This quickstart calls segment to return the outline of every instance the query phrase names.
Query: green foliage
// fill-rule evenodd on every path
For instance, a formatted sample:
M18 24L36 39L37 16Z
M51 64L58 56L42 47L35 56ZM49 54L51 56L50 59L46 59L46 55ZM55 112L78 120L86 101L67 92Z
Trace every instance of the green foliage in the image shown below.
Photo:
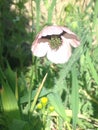
M73 130L76 130L76 127L78 116L79 102L79 87L77 75L78 73L77 72L76 65L73 66L72 75L72 94L71 98L72 102L72 107L73 121Z
M4 0L0 2L0 128L3 130L11 130L15 129L22 130L29 130L33 129L42 130L51 130L55 129L60 130L66 129L67 130L78 130L82 129L84 130L91 129L98 130L98 65L98 28L98 1L94 1L90 0L84 1L74 0L74 2L69 1L51 0L35 0L31 1L25 0L14 1L10 0ZM64 26L67 26L76 33L81 43L79 47L75 49L72 49L72 55L70 59L67 63L60 65L56 65L52 64L45 58L37 58L31 55L31 41L33 41L37 33L46 25L51 25L56 24ZM41 101L42 97L47 97L49 101L47 101L46 105L41 107L37 110L37 106ZM49 106L53 105L54 111L52 112L49 111Z

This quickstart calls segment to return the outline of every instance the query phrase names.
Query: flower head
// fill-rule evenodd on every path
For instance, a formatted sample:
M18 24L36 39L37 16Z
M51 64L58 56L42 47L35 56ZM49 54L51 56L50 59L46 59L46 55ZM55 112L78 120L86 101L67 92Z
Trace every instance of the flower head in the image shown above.
M34 55L38 57L44 57L46 55L48 59L52 62L56 64L60 63L64 63L68 61L71 55L71 46L75 48L79 46L80 44L80 42L77 37L76 34L69 30L67 27L59 26L53 25L55 26L50 26L44 27L42 31L39 32L39 33L36 37L31 48L31 50L33 54Z
M48 102L48 98L46 97L42 97L41 100L42 105L45 106L47 103Z

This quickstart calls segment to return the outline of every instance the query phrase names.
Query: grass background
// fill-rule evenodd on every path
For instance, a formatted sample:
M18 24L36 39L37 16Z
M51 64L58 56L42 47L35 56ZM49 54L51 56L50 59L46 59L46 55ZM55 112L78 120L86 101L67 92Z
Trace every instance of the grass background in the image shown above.
M97 19L98 11L98 1L94 0L71 0L67 1L63 0L16 0L0 1L0 130L11 130L15 129L22 130L34 130L32 129L41 130L88 130L90 129L97 130L98 128L98 69L97 65L98 61L98 28L98 17ZM69 27L73 31L77 34L79 38L81 43L80 47L73 50L73 53L68 63L60 65L55 65L51 63L45 58L37 58L31 55L31 46L34 39L37 33L46 25L52 25L55 24ZM49 108L54 108L54 112Z

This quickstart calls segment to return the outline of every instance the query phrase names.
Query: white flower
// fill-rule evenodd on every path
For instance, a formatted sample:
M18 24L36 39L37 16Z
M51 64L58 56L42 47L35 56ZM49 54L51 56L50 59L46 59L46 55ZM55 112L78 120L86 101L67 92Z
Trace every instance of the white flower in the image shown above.
M42 57L46 55L48 59L52 62L56 64L60 63L60 64L64 63L68 61L71 55L71 46L75 48L79 46L80 44L80 42L77 37L76 34L71 31L66 27L60 26L56 26L56 25L54 26L50 26L43 28L43 30L39 32L39 33L36 37L32 45L31 50L33 54L34 55L38 57Z

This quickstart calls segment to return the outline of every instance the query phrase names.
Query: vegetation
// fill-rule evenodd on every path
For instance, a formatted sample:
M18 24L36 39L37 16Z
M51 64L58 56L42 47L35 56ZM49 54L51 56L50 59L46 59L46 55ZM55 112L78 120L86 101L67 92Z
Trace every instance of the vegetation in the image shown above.
M0 0L0 130L66 130L98 130L98 69L97 65L98 61L98 17L98 1L96 0L42 0ZM48 61L46 57L42 58L38 58L32 55L31 50L32 43L34 40L37 34L44 26L54 24L59 25L66 26L76 33L80 40L81 45L75 49L73 49L72 55L68 62L64 64L58 64L56 65Z

